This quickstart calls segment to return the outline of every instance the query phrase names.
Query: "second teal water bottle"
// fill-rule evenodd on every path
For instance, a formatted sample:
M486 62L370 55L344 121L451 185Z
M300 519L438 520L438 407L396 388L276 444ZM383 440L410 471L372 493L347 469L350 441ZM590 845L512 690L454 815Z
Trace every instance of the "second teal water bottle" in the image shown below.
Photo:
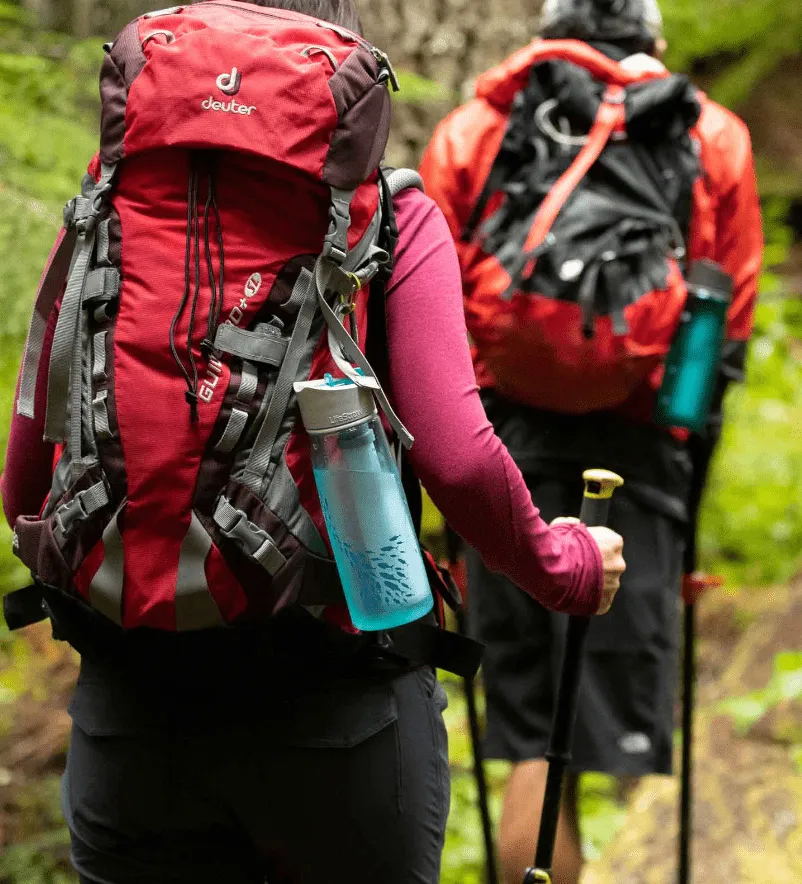
M688 277L688 298L686 307L666 361L665 376L657 398L655 421L662 426L683 428L699 434L705 430L712 401L726 328L727 311L732 298L733 283L731 277L712 261L702 260L692 264Z
M323 513L352 621L361 631L380 631L404 625L425 616L433 608L433 598L400 477L370 390L328 377L324 380L295 384L304 425L310 437L312 464Z

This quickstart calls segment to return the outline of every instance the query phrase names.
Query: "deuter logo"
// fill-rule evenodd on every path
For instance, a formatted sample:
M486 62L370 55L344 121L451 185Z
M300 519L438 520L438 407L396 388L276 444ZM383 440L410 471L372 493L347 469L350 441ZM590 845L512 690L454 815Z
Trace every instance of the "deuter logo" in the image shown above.
M258 108L237 102L234 98L228 102L218 101L211 95L202 102L202 109L226 113L249 116ZM242 74L235 66L230 73L224 73L219 76L216 81L217 88L226 95L233 96L239 92L242 81Z
M242 75L235 66L230 73L223 73L217 79L216 84L218 89L227 95L232 96L238 93L241 85Z
M242 115L250 115L256 110L256 106L249 106L239 103L233 99L229 102L222 102L216 100L211 96L202 103L202 109Z

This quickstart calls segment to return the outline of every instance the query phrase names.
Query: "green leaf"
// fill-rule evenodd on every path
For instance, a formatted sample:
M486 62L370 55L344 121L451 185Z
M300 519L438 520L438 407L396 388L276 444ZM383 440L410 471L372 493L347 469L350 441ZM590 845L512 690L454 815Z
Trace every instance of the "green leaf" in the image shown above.
M736 728L741 734L745 734L753 724L757 722L767 711L767 706L762 693L757 692L746 696L726 700L717 704L716 708L730 715L734 720Z
M398 70L397 75L401 90L395 95L396 100L415 105L422 105L443 102L455 101L456 97L450 90L438 82L424 77L412 71L406 70Z

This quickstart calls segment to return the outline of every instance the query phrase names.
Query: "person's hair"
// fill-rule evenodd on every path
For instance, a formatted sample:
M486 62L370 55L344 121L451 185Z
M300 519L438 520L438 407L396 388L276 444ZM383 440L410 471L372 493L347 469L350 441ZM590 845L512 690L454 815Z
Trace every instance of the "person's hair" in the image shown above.
M655 15L659 20L659 13L654 2L646 3L641 0L550 0L545 5L540 35L549 39L572 39L587 42L599 41L612 44L631 54L639 52L654 53L660 28L653 19Z
M308 15L348 29L359 35L363 34L361 22L354 0L242 0L259 6L285 9Z

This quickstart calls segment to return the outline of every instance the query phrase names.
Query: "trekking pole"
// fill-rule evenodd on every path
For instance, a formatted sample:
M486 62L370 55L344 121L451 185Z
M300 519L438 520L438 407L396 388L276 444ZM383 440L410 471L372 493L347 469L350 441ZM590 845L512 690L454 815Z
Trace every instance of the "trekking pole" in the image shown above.
M498 877L491 816L490 817L488 788L485 773L474 679L465 677L463 683L468 715L470 737L473 756L473 771L477 788L478 802L482 825L485 852L486 884L498 884ZM464 571L464 567L459 558L460 538L447 524L445 530L445 537L449 566L460 590L464 603L466 599L467 580ZM459 606L455 613L458 633L462 635L467 635L467 627L464 606Z
M571 759L571 749L582 676L584 645L591 617L570 616L555 711L546 757L549 764L534 866L526 870L523 884L551 884L551 876L565 771ZM613 492L624 483L620 476L606 470L588 470L583 474L585 490L579 519L588 526L603 526L607 523Z
M695 636L696 630L695 603L705 590L722 584L722 579L694 572L683 577L684 619L683 660L682 741L682 756L678 876L679 884L690 884L690 852L692 825L692 798L693 792L692 765L694 696L696 675L695 670Z

